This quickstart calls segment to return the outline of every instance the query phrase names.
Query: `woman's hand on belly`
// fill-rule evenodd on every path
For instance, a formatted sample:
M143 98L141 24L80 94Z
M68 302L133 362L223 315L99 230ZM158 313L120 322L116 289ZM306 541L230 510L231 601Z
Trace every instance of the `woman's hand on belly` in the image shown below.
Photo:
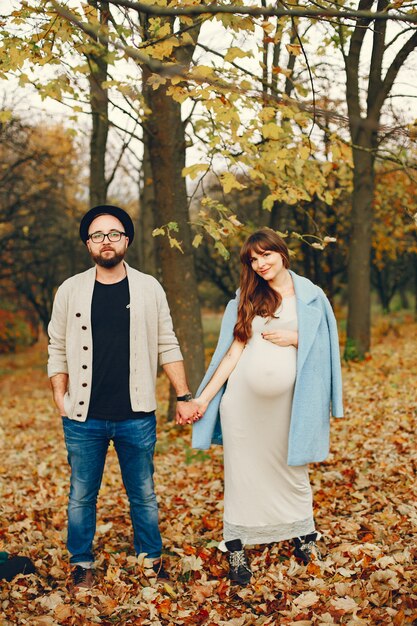
M269 331L265 331L261 333L262 337L266 340L278 346L285 347L289 346L293 346L298 347L298 332L296 331L285 329L279 329L281 330Z

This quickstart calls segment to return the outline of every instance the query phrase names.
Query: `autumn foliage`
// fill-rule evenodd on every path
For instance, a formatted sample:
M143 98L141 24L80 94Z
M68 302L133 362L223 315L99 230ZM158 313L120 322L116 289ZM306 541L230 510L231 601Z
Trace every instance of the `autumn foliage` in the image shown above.
M14 352L18 346L26 346L32 344L36 334L36 331L28 321L23 313L17 313L0 309L0 354L3 353Z
M38 568L38 574L4 583L0 591L1 625L29 624L33 626L102 625L257 625L377 625L411 626L417 619L416 558L416 462L415 433L417 404L411 381L416 378L416 325L411 319L380 321L374 331L374 351L372 359L343 366L347 419L332 422L332 452L326 462L311 467L317 525L323 534L324 563L312 563L306 567L295 561L289 542L250 549L254 571L253 584L244 589L229 585L226 561L215 545L221 538L222 514L222 463L220 447L200 453L189 448L190 432L165 420L169 394L163 377L159 381L159 435L156 462L156 488L160 503L160 515L170 583L156 583L143 559L134 557L127 501L123 490L114 448L110 452L99 498L96 543L98 586L72 599L67 590L68 565L65 544L68 471L60 422L52 405L44 369L45 345L36 346L25 354L0 357L2 377L0 400L2 442L7 441L0 458L2 523L0 549L30 556Z

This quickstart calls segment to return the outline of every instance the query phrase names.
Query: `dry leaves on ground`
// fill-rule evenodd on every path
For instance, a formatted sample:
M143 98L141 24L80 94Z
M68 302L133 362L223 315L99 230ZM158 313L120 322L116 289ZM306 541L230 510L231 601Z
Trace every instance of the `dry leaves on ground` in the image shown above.
M190 432L160 418L156 467L156 486L160 504L161 525L171 582L156 582L143 560L134 557L127 501L123 490L114 449L110 450L99 500L96 542L98 587L72 598L67 590L68 565L65 544L68 471L60 421L51 404L47 381L41 364L46 346L38 346L24 355L1 357L0 366L3 370L0 401L1 421L0 440L1 512L0 549L32 557L39 574L16 578L10 583L2 582L0 593L0 626L27 624L31 626L136 624L155 625L193 624L242 626L280 624L301 626L343 624L354 626L379 624L410 625L417 621L417 544L416 429L417 327L410 320L408 324L381 326L375 337L372 359L344 367L347 419L332 422L332 453L326 462L311 467L317 526L323 533L324 562L303 566L294 560L289 542L250 550L254 572L253 584L244 589L231 586L226 577L227 568L224 555L215 547L221 538L222 514L222 464L220 447L203 454L189 449ZM167 387L164 380L159 381L159 393L162 415L167 406Z

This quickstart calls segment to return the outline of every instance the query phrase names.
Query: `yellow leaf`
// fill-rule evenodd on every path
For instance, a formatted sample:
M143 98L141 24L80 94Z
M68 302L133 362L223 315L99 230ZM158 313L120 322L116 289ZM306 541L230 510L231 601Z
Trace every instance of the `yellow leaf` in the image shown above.
M174 48L180 46L178 39L175 37L169 37L171 38L159 42L153 45L150 49L150 54L153 58L161 60L165 59L171 55Z
M334 143L331 148L333 159L335 161L339 160L341 157L341 153L340 146L336 143Z
M189 96L188 90L183 87L180 87L172 85L167 89L167 96L171 96L173 100L174 100L179 103L183 103Z
M194 24L194 20L193 18L188 16L183 15L178 17L181 23L186 25L189 26L193 26Z
M205 164L196 164L186 167L184 167L182 171L182 175L183 177L188 176L192 179L196 178L200 173L205 172L209 169L209 165Z
M169 243L171 248L177 248L182 254L183 250L181 244L176 238L169 236Z
M83 11L85 16L90 19L90 23L91 22L93 21L97 23L98 19L98 15L96 7L94 7L88 4L83 3L82 6Z
M163 25L163 26L158 28L157 30L157 34L158 38L162 38L167 36L171 34L171 26L169 22L168 22Z
M0 113L0 123L3 124L8 122L12 117L12 112L9 110L1 110Z
M234 61L236 58L240 58L251 57L253 56L251 52L247 52L237 47L230 47L224 58L225 61L230 62Z
M263 125L262 128L262 134L265 139L278 139L281 135L282 137L283 132L282 128L275 123L274 122L270 122L268 123Z
M270 211L272 210L274 203L277 198L274 195L270 194L263 200L262 205L263 209Z
M225 193L229 193L233 189L241 190L246 188L246 186L238 181L234 175L230 172L225 172L219 176Z
M230 254L229 252L222 242L218 241L214 244L214 246L218 251L223 258L227 260L229 258Z
M261 25L265 33L270 34L275 31L276 26L267 20L264 20Z
M167 79L162 77L158 74L153 74L148 78L147 83L148 85L152 86L153 90L160 88L158 87L165 84Z
M29 82L29 78L28 78L27 74L23 73L21 73L19 77L19 86L22 87Z
M164 583L164 588L170 596L174 599L178 598L176 593L170 585L166 583Z
M214 71L212 67L200 65L195 67L192 71L192 75L196 78L200 79L207 78L212 78L214 74Z
M192 242L192 246L196 248L198 248L201 243L202 242L203 238L201 234L196 234Z
M260 119L265 121L266 122L275 119L276 115L276 109L273 107L263 107L259 115Z
M184 45L189 45L194 46L195 44L194 40L190 34L191 33L185 32L181 34L181 44Z
M326 204L331 205L333 202L333 196L331 192L330 191L326 191L324 194L324 199L326 203Z
M301 46L297 44L286 44L286 48L289 53L295 56L297 56L301 54L302 50Z

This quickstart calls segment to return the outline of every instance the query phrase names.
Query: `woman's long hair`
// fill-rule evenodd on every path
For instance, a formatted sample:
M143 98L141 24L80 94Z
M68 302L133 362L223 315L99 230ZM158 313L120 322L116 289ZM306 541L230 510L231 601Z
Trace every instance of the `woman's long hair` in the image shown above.
M242 247L240 253L240 258L242 265L240 279L240 301L239 301L237 322L234 328L234 337L245 343L252 335L252 322L255 316L272 317L282 301L281 295L270 287L267 281L262 278L252 269L251 262L252 253L261 254L267 250L277 252L281 255L284 267L289 268L289 254L287 245L284 241L276 232L269 228L263 228L250 235Z

